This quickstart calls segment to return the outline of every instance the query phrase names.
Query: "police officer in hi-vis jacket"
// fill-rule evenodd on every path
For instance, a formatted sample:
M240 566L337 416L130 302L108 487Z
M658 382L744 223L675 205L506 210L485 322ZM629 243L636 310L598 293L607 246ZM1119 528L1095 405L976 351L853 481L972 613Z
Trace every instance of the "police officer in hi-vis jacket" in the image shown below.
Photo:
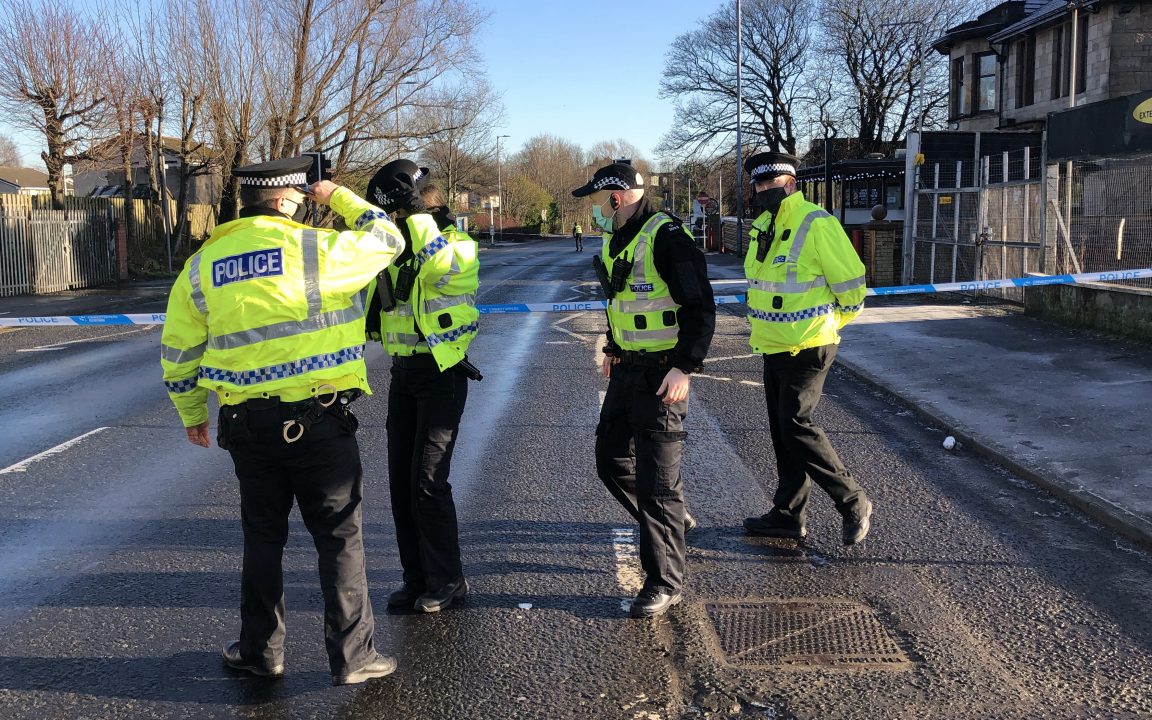
M592 258L608 297L608 331L601 373L610 378L597 429L596 458L598 475L612 494L639 523L640 558L646 581L631 606L630 615L639 618L659 615L682 600L685 566L685 533L696 525L685 509L680 464L691 374L701 368L715 328L715 304L703 254L695 247L692 236L677 218L654 209L645 196L643 178L629 163L619 162L598 169L589 183L573 191L574 197L589 197L604 232L602 256Z
M839 331L862 311L866 292L865 268L837 219L803 197L796 187L797 158L783 153L765 152L750 156L744 166L752 181L753 206L759 213L750 230L750 243L744 266L749 285L747 300L751 350L763 356L763 375L771 436L777 462L779 483L770 512L744 520L744 527L750 534L800 539L807 535L806 510L813 481L831 497L843 519L842 539L845 546L861 542L870 530L872 503L835 452L822 428L811 420L840 341Z
M202 248L190 258L173 285L162 335L163 378L192 443L209 448L208 396L214 391L220 401L218 444L232 455L239 484L244 546L240 607L240 639L222 648L227 666L266 678L284 675L285 607L281 563L294 501L315 543L324 602L325 643L334 685L357 683L394 672L396 660L376 653L373 642L374 618L367 588L361 530L362 469L355 434L358 424L348 405L368 389L364 359L365 285L404 250L405 239L384 213L350 191L325 180L306 186L310 158L296 157L234 169L240 184L240 219L217 226ZM353 230L338 232L303 225L306 196L335 210Z

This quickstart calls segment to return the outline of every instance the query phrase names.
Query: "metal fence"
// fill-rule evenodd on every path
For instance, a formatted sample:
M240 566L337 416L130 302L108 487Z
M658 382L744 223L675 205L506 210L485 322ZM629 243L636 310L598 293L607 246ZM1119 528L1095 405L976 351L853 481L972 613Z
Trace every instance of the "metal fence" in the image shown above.
M1053 251L1055 273L1098 272L1152 267L1152 155L1139 157L1109 158L1056 164L1049 167L1049 174L1058 192L1049 201L1050 226L1056 239ZM1148 281L1124 281L1128 284L1148 286Z
M102 285L117 281L116 251L112 220L108 208L82 210L39 210L27 215L4 215L0 220L0 295L54 292Z
M1029 147L1017 151L982 157L978 164L975 160L925 164L917 168L913 212L912 283L969 282L1021 276L1042 270L1044 238L1041 209L1043 196L1040 158ZM1023 302L1023 290L1016 288L973 291L1016 302Z

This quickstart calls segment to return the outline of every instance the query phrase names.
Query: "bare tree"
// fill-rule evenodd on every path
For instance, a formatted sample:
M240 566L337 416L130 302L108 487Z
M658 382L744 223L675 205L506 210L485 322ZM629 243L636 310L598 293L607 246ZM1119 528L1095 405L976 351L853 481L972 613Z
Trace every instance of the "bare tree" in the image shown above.
M929 115L940 106L946 94L946 66L931 47L933 40L977 10L979 3L973 0L825 0L820 11L822 36L819 44L831 76L837 79L833 92L841 101L842 124L858 138L864 151L881 150L884 144L897 141L916 125L916 117Z
M572 219L584 215L579 212L587 200L571 197L571 191L587 182L594 168L588 168L584 160L584 152L578 145L558 137L549 135L539 135L530 139L517 154L510 159L509 165L514 171L526 177L545 190L552 199L554 209L549 215L549 223L557 227L567 227Z
M812 5L804 0L746 0L743 4L742 31L743 61L742 65L743 131L755 143L790 152L795 152L795 124L805 102L803 76L808 57ZM676 100L675 123L659 147L660 154L681 159L734 146L737 117L736 44L737 28L735 2L728 2L697 29L676 38L667 56L660 96Z
M48 0L10 0L0 11L0 105L14 124L45 136L46 149L40 154L47 170L53 202L62 207L65 165L86 159L90 148L98 144L107 107L101 81L109 57L103 27L97 19L87 17L65 4Z
M524 175L517 173L506 179L503 188L506 215L517 220L522 227L537 227L543 224L547 213L553 203L553 199L546 190Z
M494 138L497 126L503 119L503 108L489 83L482 79L472 84L458 86L441 93L439 102L427 113L429 141L423 150L423 159L443 178L450 208L456 209L457 195L461 187L468 189L475 187L484 174L484 169L494 161Z
M21 154L17 145L10 137L6 136L0 135L0 166L13 167L20 167L22 163L22 159Z
M620 138L615 140L598 142L591 147L586 156L587 164L596 167L600 167L619 159L629 159L634 167L646 178L651 174L651 165L640 150L634 145L624 139Z

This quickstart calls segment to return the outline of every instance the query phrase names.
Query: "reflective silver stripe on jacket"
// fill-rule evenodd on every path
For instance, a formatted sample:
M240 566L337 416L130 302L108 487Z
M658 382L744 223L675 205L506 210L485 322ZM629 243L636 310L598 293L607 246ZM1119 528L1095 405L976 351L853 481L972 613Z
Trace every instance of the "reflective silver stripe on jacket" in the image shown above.
M475 295L469 293L462 295L450 295L431 300L427 300L423 302L423 312L426 314L431 314L455 307L460 306L473 306L477 303Z
M200 268L201 254L198 253L193 255L190 263L188 273L191 286L191 298L196 307L202 314L207 315L208 311L206 300L202 289L200 273Z
M809 230L814 220L820 218L833 217L823 210L817 209L807 214L801 223L792 241L792 246L787 258L786 283L796 286L803 284L798 281L798 262L806 241ZM821 282L821 287L826 281L822 276L818 278Z
M863 275L856 278L839 283L830 284L831 291L838 295L865 286L867 280Z
M230 350L265 341L300 335L357 321L364 317L364 311L359 296L355 296L353 306L340 310L330 311L298 321L288 321L209 338L208 345L214 350Z
M784 282L776 282L753 279L748 280L749 288L769 293L785 294L788 293L801 293L806 292L814 288L826 286L826 282L825 278L821 276L811 281L805 282L786 281ZM790 278L793 274L789 273Z
M302 255L304 275L305 294L307 302L309 318L318 315L322 307L322 297L320 287L319 248L319 238L318 231L314 229L307 229L302 234Z
M202 357L205 351L207 343L203 343L195 347L183 350L162 344L161 349L161 358L171 363L178 364L198 360Z
M673 327L664 329L650 330L624 330L620 332L620 337L623 342L641 342L649 340L678 340L679 328Z
M453 276L460 274L461 270L458 260L454 252L452 256L450 269L443 274L437 281L434 286L438 289L441 289L451 281Z
M619 301L615 302L616 309L621 312L634 314L650 312L654 312L677 308L678 306L671 296L655 299L648 299L629 301Z
M422 343L419 335L411 333L386 333L385 340L387 344L408 346L409 347L415 347Z
M636 285L644 285L648 283L646 272L646 256L648 252L648 242L651 235L668 217L662 213L656 213L645 222L638 234L639 239L633 256L632 279ZM649 293L645 291L633 291L638 299L647 299Z
M386 312L385 314L397 317L409 317L413 316L413 309L410 303L406 302L400 302L391 310Z

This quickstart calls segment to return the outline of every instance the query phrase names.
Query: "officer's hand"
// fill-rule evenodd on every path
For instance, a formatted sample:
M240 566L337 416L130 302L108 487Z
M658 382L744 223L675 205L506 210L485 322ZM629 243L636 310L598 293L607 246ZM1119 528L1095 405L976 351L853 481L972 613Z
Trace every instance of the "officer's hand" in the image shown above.
M322 180L309 187L309 196L318 204L326 206L330 204L331 197L335 190L341 187L334 182L327 180Z
M603 377L608 378L610 377L612 366L620 362L618 357L611 355L605 355L601 365L601 373Z
M664 404L673 404L687 399L689 393L690 383L690 376L676 368L672 368L667 374L657 392L657 396L662 396Z
M186 427L187 436L189 441L193 444L210 449L211 443L209 433L209 422L206 421L198 425Z

